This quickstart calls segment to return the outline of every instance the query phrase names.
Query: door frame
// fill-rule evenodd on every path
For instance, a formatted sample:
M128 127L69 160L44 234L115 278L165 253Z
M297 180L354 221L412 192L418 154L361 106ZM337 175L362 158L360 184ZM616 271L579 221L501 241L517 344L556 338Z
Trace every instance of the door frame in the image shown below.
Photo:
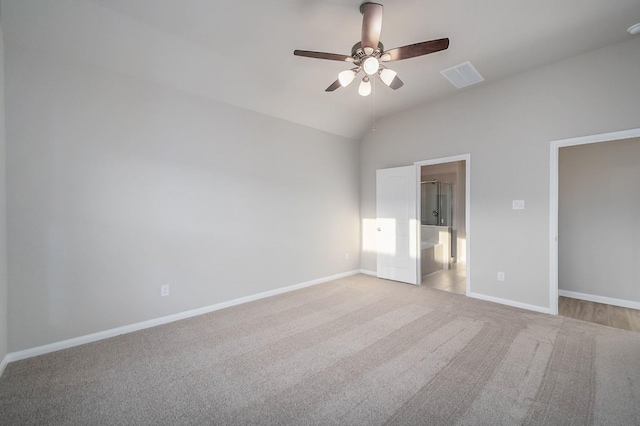
M471 213L471 153L464 154L419 161L413 163L416 167L417 191L416 195L417 199L418 236L417 258L418 284L421 284L422 275L421 268L421 252L420 248L421 236L421 201L420 185L421 177L421 167L425 166L456 162L461 161L465 161L465 216L466 238L466 294L471 294L471 228L470 223Z
M559 294L558 283L559 266L558 255L559 213L559 149L563 147L603 142L607 142L640 137L640 128L632 129L565 139L552 141L550 144L550 200L549 259L549 298L550 314L554 315L558 315L558 298Z

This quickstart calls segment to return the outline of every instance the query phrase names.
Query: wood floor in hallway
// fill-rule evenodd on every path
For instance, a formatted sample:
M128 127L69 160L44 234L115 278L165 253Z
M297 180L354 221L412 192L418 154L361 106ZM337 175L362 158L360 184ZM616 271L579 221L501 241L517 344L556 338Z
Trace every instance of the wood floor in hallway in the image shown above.
M565 297L559 296L558 311L559 315L621 329L640 332L640 310L632 309Z

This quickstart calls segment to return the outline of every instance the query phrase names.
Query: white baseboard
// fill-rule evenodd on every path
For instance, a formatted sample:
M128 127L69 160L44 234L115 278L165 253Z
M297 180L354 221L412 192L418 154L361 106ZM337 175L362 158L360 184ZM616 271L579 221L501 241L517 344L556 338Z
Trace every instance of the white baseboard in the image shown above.
M297 284L227 301L204 307L120 327L49 344L19 351L7 354L1 364L0 375L2 370L7 363L24 359L101 340L180 320L208 313L229 307L288 292L358 274L361 270L356 270L347 272Z
M550 314L550 309L545 307L538 306L515 301L512 300L499 298L478 293L467 292L467 296L478 299L510 306L528 310L548 314ZM359 273L375 276L377 276L377 272L368 270L361 269Z
M504 299L486 295L477 293L469 292L467 296L478 299L510 306L528 310L542 313L549 314L550 310L549 308L528 304L507 299Z
M558 290L559 296L589 301L599 303L640 310L640 302L631 301L622 299L611 298L607 297L563 290Z
M1 377L9 361L8 359L8 355L4 355L6 356L0 362L0 377Z

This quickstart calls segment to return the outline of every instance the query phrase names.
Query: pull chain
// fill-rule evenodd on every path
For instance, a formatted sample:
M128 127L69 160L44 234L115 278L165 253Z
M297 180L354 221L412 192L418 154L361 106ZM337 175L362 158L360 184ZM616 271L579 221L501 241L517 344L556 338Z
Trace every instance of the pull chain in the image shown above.
M376 103L377 83L377 78L373 78L373 126L372 131L374 131L375 133L376 127Z

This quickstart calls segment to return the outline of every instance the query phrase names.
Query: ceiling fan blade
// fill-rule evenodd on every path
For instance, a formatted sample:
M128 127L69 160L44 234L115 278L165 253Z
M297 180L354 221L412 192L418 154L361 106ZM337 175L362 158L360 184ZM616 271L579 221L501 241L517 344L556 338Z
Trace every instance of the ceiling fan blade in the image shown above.
M339 54L320 52L301 50L294 50L294 55L313 58L330 60L350 62L353 62L353 57L345 55Z
M341 87L341 85L339 79L338 79L328 87L325 91L330 92L334 91L339 88Z
M449 38L443 38L409 45L388 50L381 55L380 60L384 62L393 61L411 58L428 54L448 49L449 43Z
M377 49L381 33L383 12L383 6L380 4L367 2L361 5L360 10L363 15L363 20L361 38L361 46L363 50L366 48Z
M389 86L391 89L396 90L402 87L404 84L396 75L395 78L394 78Z

